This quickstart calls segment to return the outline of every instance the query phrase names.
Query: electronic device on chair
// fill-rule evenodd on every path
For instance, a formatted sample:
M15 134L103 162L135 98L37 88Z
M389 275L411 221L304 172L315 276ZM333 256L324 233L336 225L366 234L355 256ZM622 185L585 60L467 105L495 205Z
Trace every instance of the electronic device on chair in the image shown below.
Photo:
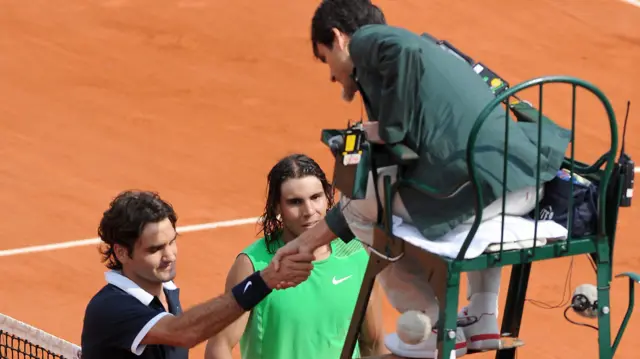
M323 141L327 143L331 149L335 157L335 163L333 177L333 186L340 191L342 195L352 199L361 199L365 198L369 171L370 167L370 155L371 146L366 140L362 122L361 120L352 124L350 122L346 129L336 130L323 130Z
M360 121L345 130L343 145L340 152L344 166L357 165L362 158L363 149L365 142L365 135L361 121Z
M628 101L623 130L621 151L619 159L620 172L624 177L620 207L630 207L633 194L635 170L635 165L633 161L625 151L625 145L626 131L630 105L630 101Z

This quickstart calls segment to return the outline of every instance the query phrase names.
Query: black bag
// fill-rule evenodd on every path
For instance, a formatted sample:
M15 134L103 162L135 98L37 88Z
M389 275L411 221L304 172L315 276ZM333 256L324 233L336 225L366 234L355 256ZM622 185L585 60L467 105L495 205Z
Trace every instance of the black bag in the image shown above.
M580 237L595 234L597 230L598 208L598 187L591 182L581 177L574 173L573 186L573 191L571 191L571 179L568 170L559 170L555 178L545 184L545 192L544 197L539 206L539 220L552 220L566 228L569 229L572 237ZM569 212L569 203L571 196L573 199L573 208L572 229L568 228ZM535 209L528 214L531 219L535 219Z

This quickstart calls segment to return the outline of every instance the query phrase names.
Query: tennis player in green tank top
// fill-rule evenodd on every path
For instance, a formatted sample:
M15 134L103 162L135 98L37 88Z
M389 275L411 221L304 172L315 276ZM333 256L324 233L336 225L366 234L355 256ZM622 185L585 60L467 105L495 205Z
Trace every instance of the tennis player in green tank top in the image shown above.
M351 319L369 256L358 240L347 244L339 238L327 245L319 248L314 252L314 267L308 280L295 287L273 293L231 325L207 342L205 359L231 359L233 349L239 344L242 359L339 358ZM261 221L264 236L245 248L236 259L229 272L226 285L227 290L250 274L267 266L278 249L286 243L324 219L326 212L333 204L333 190L320 166L306 155L294 154L279 161L271 170L268 176L268 198ZM384 343L380 296L378 287L374 292L365 318L362 335L354 353L354 358L364 355L378 355L388 353Z

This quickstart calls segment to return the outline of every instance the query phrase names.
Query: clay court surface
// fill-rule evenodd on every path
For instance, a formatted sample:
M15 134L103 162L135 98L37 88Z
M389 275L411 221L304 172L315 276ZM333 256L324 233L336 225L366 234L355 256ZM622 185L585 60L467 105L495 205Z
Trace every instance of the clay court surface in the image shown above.
M317 1L129 1L125 0L1 1L0 6L0 213L0 250L96 237L97 222L112 197L124 188L156 189L179 210L179 226L259 216L263 206L266 173L278 158L293 152L307 152L332 173L331 156L318 140L321 128L345 126L347 119L360 117L360 103L344 104L325 67L313 59L308 38L309 21ZM616 110L621 128L627 99L632 102L627 151L640 160L640 69L640 8L615 0L518 1L379 1L391 24L397 24L445 38L513 83L542 75L567 74L588 80L603 90ZM0 311L79 344L84 305L104 283L102 266L95 245L0 257ZM222 293L225 275L236 254L258 235L256 225L239 226L187 233L181 238L178 282L185 308ZM521 336L526 343L518 358L596 358L596 332L564 321L561 308L548 310L526 305ZM570 287L564 290L570 259L534 264L528 297L555 306L571 295L576 285L596 281L586 257L576 257ZM593 161L608 145L608 125L600 109L593 110L585 94L579 102L577 151L580 160ZM637 239L640 204L636 198L635 208L623 209L619 223L614 272L640 269ZM627 280L613 281L612 306L614 334L627 307ZM634 317L615 357L636 359L640 317ZM568 125L569 96L548 99L544 106L562 124ZM386 330L394 330L396 313L386 305ZM192 350L192 358L202 358L203 344ZM509 268L502 273L505 287Z

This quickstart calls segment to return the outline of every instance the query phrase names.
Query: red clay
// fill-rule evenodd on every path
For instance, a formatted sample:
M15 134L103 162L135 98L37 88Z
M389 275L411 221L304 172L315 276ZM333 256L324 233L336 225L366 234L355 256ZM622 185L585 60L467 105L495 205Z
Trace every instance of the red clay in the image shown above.
M232 2L127 0L54 2L39 0L17 2L2 0L0 16L0 155L0 216L3 222L0 249L94 237L101 212L119 190L134 187L157 190L177 207L182 225L260 215L267 171L275 160L291 152L304 152L314 157L331 173L332 160L319 141L320 130L360 116L360 104L342 104L337 87L329 82L327 70L312 58L308 37L309 21L316 1L262 2L240 0ZM640 37L640 9L614 0L572 1L505 1L465 2L404 0L380 2L390 22L447 39L515 83L541 75L564 74L580 77L603 89L617 112L620 131L627 98L633 102L627 150L639 157L638 128ZM79 342L84 304L103 283L103 269L94 246L1 258L0 267L3 275L0 311L72 341ZM237 252L256 237L257 229L252 225L184 235L180 245L179 283L186 307L221 293L225 274ZM596 332L566 323L561 309L545 310L529 304L525 308L520 358L596 358ZM592 160L607 147L607 122L582 95L579 106L577 151L581 160ZM569 259L534 264L529 297L554 305L562 300ZM640 215L637 207L621 211L614 271L639 270L640 262L631 221ZM613 326L617 328L626 307L626 281L615 280L612 289ZM639 318L633 318L616 358L635 358L633 338L640 335ZM569 97L549 98L544 105L559 123L568 124ZM576 285L596 280L585 258L576 258L569 296ZM386 305L388 331L394 329L396 314ZM191 351L194 358L202 357L203 345ZM509 270L504 270L505 288Z

